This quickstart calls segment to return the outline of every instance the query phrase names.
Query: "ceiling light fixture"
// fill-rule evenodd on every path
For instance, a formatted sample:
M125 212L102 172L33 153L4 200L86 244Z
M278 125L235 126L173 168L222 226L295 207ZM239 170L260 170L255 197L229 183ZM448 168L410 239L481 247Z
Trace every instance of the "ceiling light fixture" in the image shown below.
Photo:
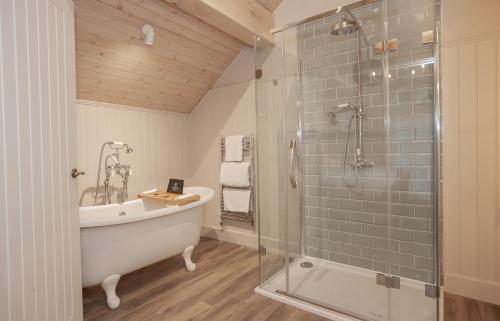
M144 35L144 43L148 45L152 45L154 40L154 31L153 26L149 24L145 24L142 28L142 31Z

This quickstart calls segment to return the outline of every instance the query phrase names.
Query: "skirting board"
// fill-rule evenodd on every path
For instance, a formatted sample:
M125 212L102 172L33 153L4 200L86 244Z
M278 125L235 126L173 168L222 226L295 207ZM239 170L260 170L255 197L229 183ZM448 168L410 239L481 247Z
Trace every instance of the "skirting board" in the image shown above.
M232 227L225 227L225 228L209 226L202 226L202 236L236 244L247 247L257 249L258 245L258 237L257 232L254 233ZM277 239L267 238L263 238L261 241L266 248L267 252L278 255L284 255L283 251L284 251L283 245ZM300 247L295 243L291 243L291 249L297 249ZM297 253L292 251L292 256L298 255Z
M444 283L445 291L454 294L497 305L500 305L500 284L492 282L476 279L464 277L464 276L448 274L445 273L444 278Z
M236 244L256 249L258 248L258 237L256 233L248 232L241 230L233 229L230 227L220 228L222 227L206 226L202 226L202 236L206 237L219 240Z

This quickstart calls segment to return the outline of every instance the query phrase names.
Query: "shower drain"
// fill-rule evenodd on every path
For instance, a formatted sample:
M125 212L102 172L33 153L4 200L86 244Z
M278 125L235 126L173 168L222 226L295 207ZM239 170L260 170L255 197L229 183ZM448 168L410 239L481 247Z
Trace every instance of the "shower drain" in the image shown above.
M311 268L313 267L313 263L309 262L305 261L307 262L303 262L299 265L303 268Z

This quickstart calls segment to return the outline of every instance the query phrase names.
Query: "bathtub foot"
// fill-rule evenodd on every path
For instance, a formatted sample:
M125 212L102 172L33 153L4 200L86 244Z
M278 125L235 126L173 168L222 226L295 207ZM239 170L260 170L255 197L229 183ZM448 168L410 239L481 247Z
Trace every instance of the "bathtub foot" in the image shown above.
M113 310L114 309L118 308L120 304L120 300L118 296L116 294L116 288L121 276L121 275L117 274L113 274L105 279L101 284L102 289L105 291L107 299L107 304L109 308Z
M194 249L194 246L190 245L184 250L182 255L185 261L186 267L189 272L192 272L196 270L196 264L193 263L191 259L191 256Z

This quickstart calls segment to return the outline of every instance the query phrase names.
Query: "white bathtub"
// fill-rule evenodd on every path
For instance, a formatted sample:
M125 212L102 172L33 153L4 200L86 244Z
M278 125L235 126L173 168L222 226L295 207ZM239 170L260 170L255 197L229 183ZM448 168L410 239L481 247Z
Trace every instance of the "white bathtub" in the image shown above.
M215 191L206 187L186 187L184 193L195 193L201 196L201 200L182 206L165 205L161 203L141 200L134 200L123 203L98 206L80 207L80 217L82 260L83 288L100 284L106 293L108 307L114 309L119 306L120 301L116 294L116 286L121 276L125 274L178 254L182 252L188 271L194 271L196 267L191 260L191 253L199 241L202 225L202 215L205 209L205 204L213 198Z

